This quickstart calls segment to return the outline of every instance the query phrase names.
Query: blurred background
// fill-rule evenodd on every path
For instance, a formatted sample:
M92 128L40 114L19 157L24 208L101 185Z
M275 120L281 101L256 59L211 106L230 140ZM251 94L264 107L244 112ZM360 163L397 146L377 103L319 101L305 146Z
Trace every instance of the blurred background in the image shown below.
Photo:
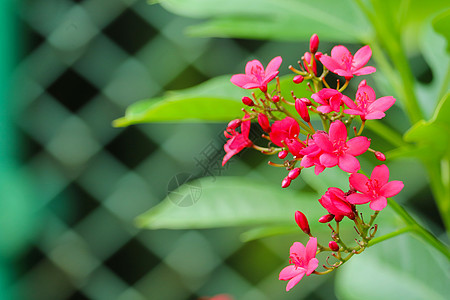
M277 280L279 271L288 263L288 248L294 237L273 238L244 243L239 240L240 229L176 230L139 230L134 225L134 218L158 203L167 195L168 184L175 175L186 172L204 176L239 175L273 180L276 184L285 176L283 170L266 167L266 157L243 154L244 159L234 159L227 168L216 167L222 156L224 124L150 124L113 129L111 122L124 114L126 107L139 100L159 96L166 90L185 88L219 75L241 73L248 59L258 58L265 64L274 56L281 55L286 63L280 73L287 74L287 65L297 61L309 45L300 43L185 37L184 28L199 21L174 15L157 5L150 5L143 0L3 0L2 5L2 53L1 123L0 242L0 299L194 299L226 292L238 299L334 299L333 275L310 278L299 287L286 294L285 283ZM425 182L413 178L412 201L431 197ZM428 212L432 224L440 225L432 200L425 206L422 200L416 207ZM211 147L219 154L204 167L204 160ZM421 170L419 165L408 163L409 168ZM425 79L427 70L425 65L421 70ZM305 184L299 181L296 186L300 189ZM330 49L324 42L322 49Z

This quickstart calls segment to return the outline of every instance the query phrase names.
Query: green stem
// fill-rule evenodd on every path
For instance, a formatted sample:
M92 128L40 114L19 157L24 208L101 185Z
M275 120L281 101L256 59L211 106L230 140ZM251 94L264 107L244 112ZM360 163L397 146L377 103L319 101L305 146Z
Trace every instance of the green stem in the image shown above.
M370 247L376 244L389 239L395 237L404 233L409 232L414 230L414 227L410 226L408 226L390 233L373 239L368 242L368 247Z
M440 241L433 235L427 230L418 223L411 217L407 211L391 198L388 198L388 203L391 208L400 216L407 225L407 226L413 228L411 229L414 233L443 254L450 260L450 252L449 248Z
M429 176L430 187L431 187L436 203L445 226L448 235L450 236L450 180L448 171L450 163L448 157L444 157L439 161L434 161L424 162L424 164L427 169Z
M365 5L359 0L355 0L375 28L379 42L386 50L391 59L401 81L401 85L396 87L400 88L399 90L401 99L405 106L406 111L411 122L415 123L424 118L423 113L418 103L414 89L414 79L404 50L401 43L401 35L398 28L393 22L394 18L389 11L385 9L385 2L378 0L372 0L371 2L376 15L369 11Z

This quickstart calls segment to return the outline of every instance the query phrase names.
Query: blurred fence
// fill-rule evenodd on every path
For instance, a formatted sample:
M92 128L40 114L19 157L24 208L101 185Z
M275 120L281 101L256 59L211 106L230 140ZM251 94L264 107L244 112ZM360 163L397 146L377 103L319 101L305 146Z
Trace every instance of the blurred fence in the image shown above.
M161 95L164 90L192 86L213 76L242 72L246 59L254 56L264 58L281 54L294 61L299 58L299 45L226 39L193 39L183 35L183 28L196 22L171 15L157 5L150 6L143 0L23 0L17 7L16 13L23 48L19 62L14 73L16 97L12 108L17 133L22 142L19 152L20 189L28 191L22 207L9 217L20 221L23 231L21 246L9 258L9 293L4 298L19 299L195 299L201 296L227 292L240 299L297 299L302 295L311 299L330 299L330 284L312 292L324 279L313 280L299 293L285 294L284 283L276 280L281 267L287 263L288 248L261 241L242 244L238 239L239 230L141 231L134 227L133 218L153 206L166 196L168 183L175 174L199 169L197 157L221 134L225 124L186 124L144 125L121 129L112 128L111 121L123 115L126 107L137 100ZM251 176L252 168L259 164L239 161L232 165L233 173Z

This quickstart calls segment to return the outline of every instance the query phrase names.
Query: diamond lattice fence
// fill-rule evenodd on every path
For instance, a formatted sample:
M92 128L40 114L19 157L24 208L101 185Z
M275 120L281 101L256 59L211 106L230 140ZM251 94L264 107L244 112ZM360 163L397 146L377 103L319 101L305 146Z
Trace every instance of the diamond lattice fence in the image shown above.
M320 279L309 279L303 289L286 294L283 282L278 282L277 273L287 262L289 240L285 243L264 240L242 244L238 237L241 229L224 229L173 231L168 230L146 231L137 229L132 222L136 216L155 205L166 196L168 183L174 175L183 172L204 172L201 160L210 147L221 148L220 139L225 124L175 124L141 125L123 129L112 128L111 121L123 115L126 107L137 100L161 95L165 90L189 87L214 76L241 72L247 59L257 57L264 61L278 54L296 62L302 45L287 43L261 42L231 39L204 39L187 37L182 33L185 27L198 22L172 15L157 5L149 5L143 0L23 0L17 12L20 33L23 37L24 50L15 72L17 96L16 128L23 143L21 161L23 171L27 173L33 194L31 198L36 215L30 225L33 233L22 252L17 255L11 289L19 299L196 299L201 296L228 293L239 299L330 299L331 286ZM272 176L278 181L283 177L259 161L234 159L227 170L209 168L210 175L235 174L253 177Z

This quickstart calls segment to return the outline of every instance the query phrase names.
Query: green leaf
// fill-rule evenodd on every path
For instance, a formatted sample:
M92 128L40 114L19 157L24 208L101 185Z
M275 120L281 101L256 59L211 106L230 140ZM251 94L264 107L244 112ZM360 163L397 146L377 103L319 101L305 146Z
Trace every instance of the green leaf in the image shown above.
M235 37L259 39L296 40L308 40L313 32L317 33L323 40L347 42L361 41L371 33L370 26L352 0L333 1L329 0L304 1L288 0L230 0L226 1L212 0L166 0L160 4L171 12L185 16L197 18L209 18L209 22L190 28L189 33L196 35L206 36Z
M396 158L404 156L411 156L420 158L425 161L436 160L440 160L442 157L450 154L450 118L448 117L450 114L450 93L447 93L444 98L442 98L437 107L434 115L430 121L425 121L423 120L413 125L404 135L404 140L411 143L415 143L415 145L407 146L396 149L387 154L392 158Z
M437 33L438 33L445 37L447 44L447 52L450 52L450 9L447 9L447 10L435 17L432 23L433 23L433 27Z
M112 126L119 127L123 127L140 123L185 121L220 121L227 122L236 118L242 117L242 113L241 108L244 106L241 101L242 96L251 93L230 83L230 75L225 75L211 79L197 86L186 89L167 92L164 97L144 100L138 102L127 108L125 116L114 121ZM306 85L295 85L292 80L293 75L288 75L280 78L280 84L283 90L282 96L292 101L291 91L295 91L296 97L309 97L312 93L306 90ZM268 85L269 91L274 90L276 85L275 81ZM292 113L297 114L293 106L286 105L287 109ZM258 97L263 96L259 90L254 90Z
M301 231L297 225L292 221L292 225L278 226L259 227L251 229L241 234L240 238L243 242L247 242L263 238L274 236L295 233L301 233Z
M371 247L362 254L354 257L337 271L336 282L336 293L339 299L352 300L363 299L367 300L390 299L427 299L442 300L447 299L450 292L448 281L450 277L450 263L443 255L428 245L420 242L409 235L402 235Z
M313 206L317 206L316 199L318 198L316 194L303 192L299 193L262 183L238 177L218 177L215 181L211 178L202 178L178 188L175 193L181 197L196 195L198 200L192 206L183 207L176 205L174 199L170 194L159 204L137 218L136 222L138 226L150 229L179 229L258 225L292 225L293 215L296 210L308 210Z

